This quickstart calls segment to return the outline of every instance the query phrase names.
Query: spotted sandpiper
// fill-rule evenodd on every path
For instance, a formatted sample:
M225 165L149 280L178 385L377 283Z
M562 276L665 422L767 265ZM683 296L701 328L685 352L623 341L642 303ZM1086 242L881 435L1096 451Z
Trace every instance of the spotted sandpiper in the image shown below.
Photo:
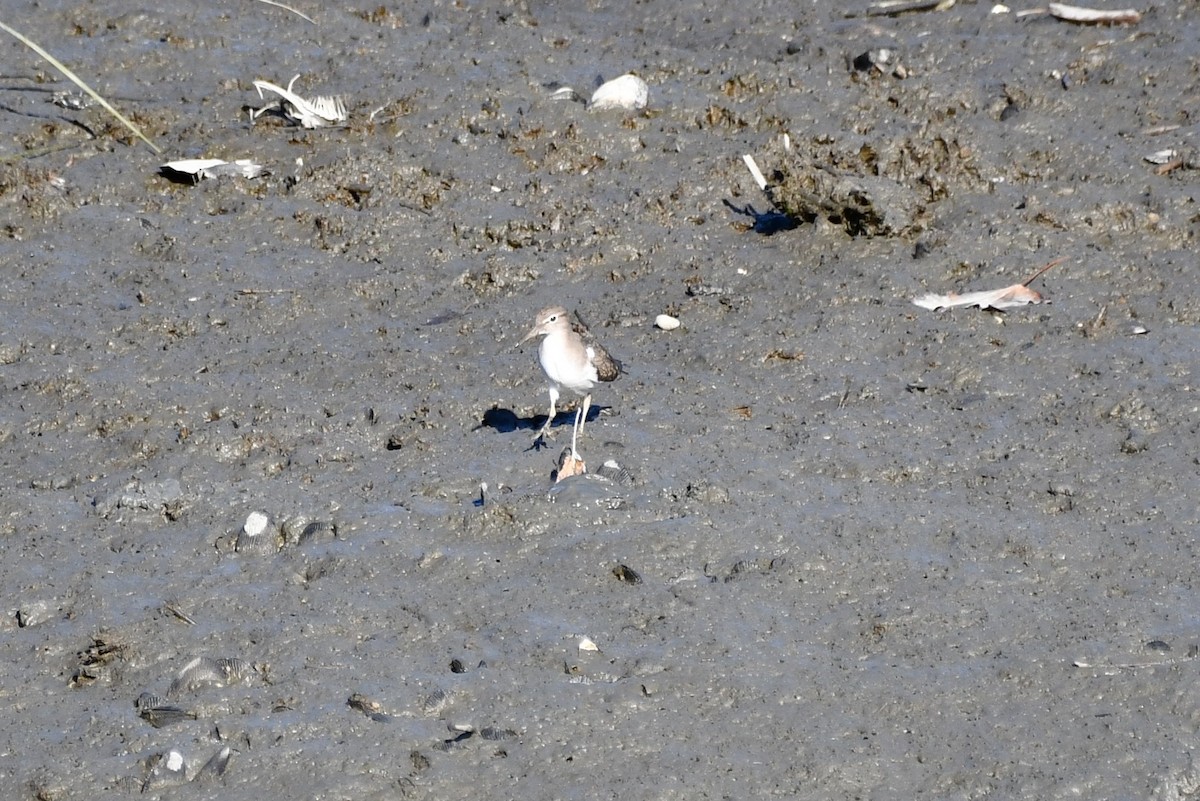
M566 389L584 398L577 411L572 435L571 456L578 459L577 440L583 429L591 403L591 391L598 382L612 382L620 374L621 364L606 351L581 321L573 321L567 309L560 306L552 306L538 311L533 326L523 338L520 345L537 337L543 337L539 347L539 361L549 380L550 408L548 418L534 441L535 447L545 443L544 438L556 414L556 406L562 390Z

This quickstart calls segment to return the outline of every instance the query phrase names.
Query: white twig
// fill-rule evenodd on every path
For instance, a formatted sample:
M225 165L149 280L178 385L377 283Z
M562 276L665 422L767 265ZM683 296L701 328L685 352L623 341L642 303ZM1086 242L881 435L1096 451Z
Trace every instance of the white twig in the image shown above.
M1059 3L1048 3L1049 14L1057 18L1067 21L1083 23L1138 23L1141 18L1140 12L1130 9L1107 11Z
M256 0L259 2L286 10L294 14L315 25L317 25L313 19L296 9L274 0Z
M752 156L747 154L742 157L745 164L760 189L765 191L767 186L767 181Z

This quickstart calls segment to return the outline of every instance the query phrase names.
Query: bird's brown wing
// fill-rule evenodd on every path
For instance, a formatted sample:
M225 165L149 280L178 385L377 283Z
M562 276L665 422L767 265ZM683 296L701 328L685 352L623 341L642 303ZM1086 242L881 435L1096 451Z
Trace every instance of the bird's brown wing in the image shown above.
M623 369L622 363L613 357L599 342L589 329L577 312L572 320L572 328L581 338L585 346L592 349L594 356L592 360L597 370L598 378L604 382L614 381L621 373Z

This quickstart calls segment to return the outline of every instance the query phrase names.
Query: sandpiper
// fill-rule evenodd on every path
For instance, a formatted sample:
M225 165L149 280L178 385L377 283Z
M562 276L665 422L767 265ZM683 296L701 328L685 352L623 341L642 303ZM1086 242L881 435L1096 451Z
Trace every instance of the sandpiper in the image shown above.
M621 364L604 349L581 321L573 321L567 308L553 305L538 312L533 326L520 342L522 344L536 337L543 337L539 347L539 361L549 380L550 408L547 420L533 441L535 447L545 443L544 438L556 414L556 405L562 390L567 389L584 399L577 410L572 436L571 455L578 459L577 440L583 429L591 402L591 391L598 382L612 382L620 374Z

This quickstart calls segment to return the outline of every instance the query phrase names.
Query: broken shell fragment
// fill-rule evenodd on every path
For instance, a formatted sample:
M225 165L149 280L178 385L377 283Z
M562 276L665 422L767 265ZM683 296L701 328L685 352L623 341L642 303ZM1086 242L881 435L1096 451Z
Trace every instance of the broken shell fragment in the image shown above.
M875 68L882 72L886 66L894 60L894 52L886 48L876 48L862 53L853 58L852 63L855 70L862 71L866 71Z
M480 736L486 740L504 740L517 737L519 734L515 729L492 727L482 727L479 731Z
M862 53L851 59L851 65L855 71L864 72L871 72L875 74L890 74L897 78L904 79L908 74L906 69L899 61L895 51L887 48L876 48Z
M156 755L152 760L152 765L142 787L142 791L180 784L187 782L187 764L182 754L174 749L164 754Z
M613 575L624 583L635 585L642 583L642 579L639 573L626 565L619 564L611 570Z
M557 464L557 467L553 474L553 479L556 483L568 478L586 473L586 465L583 459L568 446L560 454Z
M202 783L209 780L221 777L227 768L232 754L232 749L226 745L216 752L204 765L197 773L194 781Z
M646 107L648 100L648 86L644 80L632 74L626 74L602 84L595 90L589 103L589 109L595 111L615 109L634 110Z
M596 652L600 650L598 646L591 638L585 636L580 638L578 645L579 651Z
M674 330L680 327L681 323L679 319L667 314L660 314L655 319L655 326L660 329L666 331Z
M1178 151L1171 149L1164 149L1144 156L1144 160L1152 164L1159 165L1163 165L1175 160L1178 156Z
M216 178L224 176L238 176L250 179L269 173L264 167L248 159L240 159L230 162L220 159L187 159L170 162L160 165L160 173L174 180L184 177L189 178L194 183L206 178Z
M622 486L631 486L634 482L634 476L629 470L621 466L614 460L608 460L596 471L595 475Z
M160 697L148 692L144 692L135 700L134 705L140 717L148 722L156 729L186 720L194 720L198 716L193 712L167 703Z
M291 90L299 76L295 75L285 88L264 80L255 80L253 84L262 99L264 90L279 95L279 100L251 113L252 121L265 112L277 108L284 117L299 124L307 129L343 124L348 118L348 113L343 99L339 96L316 96L310 99L302 97Z

